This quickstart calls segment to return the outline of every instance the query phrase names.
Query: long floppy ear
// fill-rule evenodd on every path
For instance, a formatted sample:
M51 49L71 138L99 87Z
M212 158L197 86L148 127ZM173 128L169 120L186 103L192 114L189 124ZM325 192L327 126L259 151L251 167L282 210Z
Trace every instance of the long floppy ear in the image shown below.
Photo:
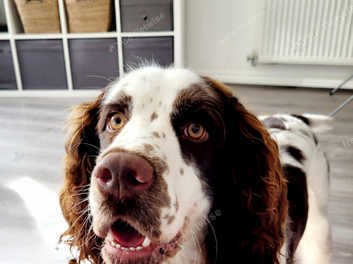
M216 262L215 249L208 249L211 253L211 263L224 263L231 262L250 263L279 264L280 250L284 242L285 224L288 208L286 180L283 176L277 146L259 120L243 106L226 86L208 77L204 77L205 82L216 91L223 98L225 106L224 120L226 135L224 150L223 175L218 175L217 185L214 195L214 201L212 210L220 210L223 214L212 223L218 242L218 254Z
M64 186L60 194L60 203L63 215L69 226L65 233L62 234L61 239L65 239L65 242L79 251L78 262L85 259L89 259L94 263L101 263L100 253L99 249L102 241L94 235L92 228L90 226L91 221L88 206L88 191L90 180L90 176L95 164L95 159L99 151L99 142L96 130L100 105L103 97L103 92L94 102L81 104L75 107L71 113L69 125L69 135L65 146L66 152L64 174L65 172L65 179Z

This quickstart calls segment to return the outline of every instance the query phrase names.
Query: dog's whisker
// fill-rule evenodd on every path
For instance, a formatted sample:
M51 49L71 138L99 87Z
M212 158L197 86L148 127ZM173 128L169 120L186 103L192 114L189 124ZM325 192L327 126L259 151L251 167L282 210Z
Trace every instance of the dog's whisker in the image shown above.
M88 192L89 191L90 185L85 186L87 187L82 188L75 193L79 193Z
M89 198L87 197L84 199L83 199L72 207L71 210L73 210L81 205L85 203L88 203L89 202Z
M92 147L97 150L100 151L99 147L89 143L85 142L84 142L80 144L86 145Z
M197 236L193 230L189 231L191 232L191 236L193 240L193 242L198 250L200 254L201 252L202 254L202 250L201 247L197 238Z
M93 231L93 226L91 225L90 224L89 229L87 233L88 234L86 239L85 242L86 245L90 245L89 244L93 239L95 239L96 236L94 232Z
M88 189L87 191L78 192L70 196L74 198L77 197L85 197L86 196L87 197L89 193Z
M79 190L88 188L90 185L90 183L87 184L73 187L71 188L74 190L80 189Z
M79 229L79 234L82 234L82 236L86 237L85 242L86 244L87 237L89 237L90 230L90 226L91 226L93 225L87 226L87 225L91 223L91 215L89 214L87 214L83 223L80 230ZM84 234L81 233L84 232ZM88 231L87 229L88 226Z
M215 248L216 252L215 257L216 255L215 259L215 263L217 263L218 255L218 241L217 237L216 232L212 224L207 217L205 218L204 218L208 224L211 228L213 236L214 236L215 242Z
M75 226L78 221L84 216L86 216L86 215L89 210L88 208L84 208L82 213L81 211L80 214L75 220L72 225L73 226Z
M111 82L115 80L115 77L109 77L101 75L87 75L88 78L93 78L107 80L105 81Z

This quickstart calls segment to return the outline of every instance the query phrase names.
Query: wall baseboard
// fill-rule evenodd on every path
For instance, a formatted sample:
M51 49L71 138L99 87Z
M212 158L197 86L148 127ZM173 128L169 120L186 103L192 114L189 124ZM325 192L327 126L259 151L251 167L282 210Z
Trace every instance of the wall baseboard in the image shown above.
M268 76L259 76L241 73L240 72L232 74L227 73L227 74L210 71L195 70L201 75L213 77L214 78L225 83L236 84L254 85L277 86L295 87L318 88L324 88L329 89L337 87L343 80L314 78L310 79L294 78L288 78ZM65 90L25 90L21 91L15 90L12 91L8 90L0 90L0 98L11 97L40 97L44 98L57 97L96 97L101 92L98 90L71 90L73 91ZM349 81L341 90L353 90L353 81Z
M244 72L235 72L231 74L227 73L222 73L211 71L195 70L201 75L209 76L225 83L236 84L262 85L277 86L295 87L318 88L324 88L331 89L337 87L343 80L334 79L312 78L299 78L291 77L293 78L288 78L281 76L273 77L275 76L264 76L256 75L244 74ZM342 89L353 90L353 81L346 83Z
M25 90L20 91L16 90L10 91L11 90L1 91L0 89L0 99L3 98L15 98L24 97L35 98L33 97L40 98L56 98L65 97L63 98L72 97L95 97L99 95L100 94L100 90L96 89L98 90L76 90L71 91L67 90L31 90L23 91Z

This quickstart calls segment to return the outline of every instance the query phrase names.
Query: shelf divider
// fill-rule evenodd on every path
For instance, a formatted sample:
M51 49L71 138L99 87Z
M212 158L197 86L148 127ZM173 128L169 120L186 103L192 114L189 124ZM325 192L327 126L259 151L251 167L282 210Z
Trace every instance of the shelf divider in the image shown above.
M64 0L59 0L58 5L59 3L59 12L61 28L62 34L61 33L63 44L63 48L64 56L66 71L67 86L69 91L73 91L73 84L71 66L70 56L68 38L67 36L68 32L67 21L66 17Z
M120 0L115 0L115 4L116 22L117 37L118 53L118 58L119 74L119 78L121 78L124 74L124 69L123 54L122 41L123 41L121 29L121 25L120 14L121 14L120 9Z
M23 87L21 73L20 69L19 62L16 45L16 42L14 38L15 32L16 34L15 28L14 15L13 17L15 7L13 2L10 3L10 0L5 0L4 3L5 12L8 29L9 37L10 44L13 63L16 79L17 89L20 93L23 91Z

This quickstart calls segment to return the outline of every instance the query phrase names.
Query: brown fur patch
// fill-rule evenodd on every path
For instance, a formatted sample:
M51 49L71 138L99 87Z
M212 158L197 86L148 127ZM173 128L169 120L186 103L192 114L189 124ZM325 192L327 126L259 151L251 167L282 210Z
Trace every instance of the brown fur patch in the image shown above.
M286 219L288 214L287 183L282 171L277 144L271 137L267 130L254 114L250 113L239 101L226 85L207 77L203 77L207 85L216 91L224 102L226 111L224 115L226 125L226 131L230 136L226 140L225 156L236 155L237 162L232 164L232 183L242 187L237 191L242 193L237 197L239 205L238 214L247 215L242 219L230 217L225 220L225 227L229 223L240 227L243 236L237 236L239 246L235 248L240 259L246 259L248 263L279 263L278 257L283 244ZM229 246L224 244L221 255L225 254L224 259L230 258L234 245ZM235 186L231 184L218 191L239 195L232 190ZM222 234L234 238L234 232ZM256 228L252 223L257 223Z
M217 218L218 229L217 233L225 237L223 241L234 240L234 244L223 243L220 248L220 260L216 262L213 255L209 262L226 263L226 260L231 259L235 251L241 262L256 263L279 263L278 258L280 250L284 242L284 230L288 209L286 181L282 174L281 164L279 158L278 147L258 118L246 109L225 85L205 76L204 81L181 90L175 101L171 115L173 127L177 131L191 113L199 111L208 117L204 119L213 119L208 126L220 129L214 129L214 141L206 141L203 148L197 148L192 144L188 144L180 137L183 158L186 163L193 162L197 164L201 171L201 177L209 179L214 175L210 173L222 173L227 177L213 177L214 182L211 189L215 198L221 205L222 214L227 212L227 217ZM236 216L223 201L229 197L237 201L236 205L237 214L242 214L242 219ZM217 160L217 164L213 166L208 164ZM213 245L206 249L211 252ZM228 229L229 225L235 228ZM230 155L235 158L229 159ZM218 150L213 153L214 149Z
M156 132L152 132L152 135L157 138L161 138L160 137L159 133L155 131Z
M169 225L175 220L175 216L173 215L174 216L170 216L168 219L167 224Z
M176 198L176 200L173 206L174 206L176 213L179 209L179 202Z
M169 214L165 214L167 215L163 216L163 219L167 219L171 216Z
M99 117L96 128L99 135L100 141L100 149L104 149L112 142L115 137L120 131L113 132L107 131L106 128L109 118L112 113L118 112L124 114L127 121L130 119L131 111L130 107L132 103L132 98L124 93L120 92L116 101L117 102L107 104L100 107L99 112Z
M130 118L130 106L132 102L132 97L125 94L126 93L120 92L118 96L118 98L114 103L110 103L105 105L102 105L99 110L99 119L97 124L97 128L98 132L102 132L105 128L107 122L107 118L110 114L114 112L118 112L124 114L127 120L128 119Z
M184 173L184 169L182 168L180 168L180 174L183 175Z
M155 120L155 119L159 117L158 116L154 111L151 115L151 119L150 117L151 121L151 122Z
M83 192L85 186L90 183L90 176L95 164L95 158L99 150L99 143L96 131L96 127L98 120L99 110L104 96L103 92L95 101L81 104L75 107L70 117L69 132L69 136L65 146L66 151L65 164L65 180L64 185L60 193L60 205L65 219L68 224L68 229L62 234L60 240L64 237L69 237L65 242L71 247L77 247L79 251L78 261L88 259L96 263L102 263L100 252L100 248L102 244L102 239L98 238L84 221L88 217L88 213L81 213L87 211L88 202L81 202L87 198L87 194ZM87 240L88 235L93 239Z
M212 87L215 87L225 95L228 97L232 97L232 92L229 87L222 83L212 78L207 76L203 76L202 78L204 79L206 83Z
M144 152L145 150L146 154L150 154L154 149L154 147L150 144L144 144Z

